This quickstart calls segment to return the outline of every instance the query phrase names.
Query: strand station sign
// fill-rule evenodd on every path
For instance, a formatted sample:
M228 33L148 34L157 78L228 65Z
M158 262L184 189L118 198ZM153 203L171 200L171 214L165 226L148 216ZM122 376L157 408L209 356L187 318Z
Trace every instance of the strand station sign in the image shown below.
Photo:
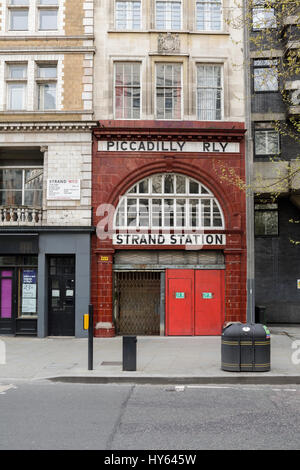
M240 153L240 144L237 142L196 142L174 141L127 141L117 140L115 141L98 141L98 151L105 152L172 152L185 153L183 152L198 153Z
M130 246L137 245L143 246L156 245L194 246L219 245L223 246L226 245L226 234L198 234L194 233L190 234L141 234L130 234L113 234L113 244L121 246L126 245Z

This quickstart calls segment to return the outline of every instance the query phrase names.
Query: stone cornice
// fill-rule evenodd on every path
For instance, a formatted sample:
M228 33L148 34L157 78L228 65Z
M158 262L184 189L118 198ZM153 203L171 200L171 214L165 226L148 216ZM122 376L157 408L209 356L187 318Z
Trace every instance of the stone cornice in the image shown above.
M24 122L22 123L18 122L0 123L0 132L21 132L44 131L51 132L82 131L86 131L91 132L91 130L98 126L96 121L85 121L69 122Z

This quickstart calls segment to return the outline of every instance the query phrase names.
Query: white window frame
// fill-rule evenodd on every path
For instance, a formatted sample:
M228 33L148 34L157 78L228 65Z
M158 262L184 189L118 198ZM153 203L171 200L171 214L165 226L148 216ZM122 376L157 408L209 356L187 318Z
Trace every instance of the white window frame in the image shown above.
M181 31L183 27L183 1L181 0L155 0L155 29L158 31ZM166 23L165 28L159 29L157 26L157 3L162 3L169 4L176 3L180 3L180 28L178 29L172 28L172 24L170 28L167 27L167 23L172 21L172 18L166 18Z
M36 62L36 96L37 96L36 105L37 110L40 111L44 112L53 111L57 110L58 97L57 88L57 84L58 78L57 76L58 66L57 62L52 62L54 63L48 62ZM55 84L56 89L55 90L55 108L47 109L45 109L44 105L40 107L40 91L41 93L40 87L49 84ZM40 67L47 67L47 66L56 68L56 77L46 78L48 77L44 78L39 76L39 71Z
M218 63L202 62L198 62L196 65L196 78L197 82L196 84L196 88L197 100L196 98L197 106L196 113L198 122L199 121L220 121L224 120L224 63ZM221 110L220 108L221 114L220 119L200 119L199 112L200 108L199 105L199 95L198 91L200 87L198 85L198 67L200 67L201 66L207 67L211 66L215 66L220 68L221 72Z
M279 92L279 79L278 68L277 68L279 64L277 59L254 59L253 64L253 89L254 93L258 93ZM265 79L268 79L268 72L275 82L276 78L276 83L275 87L270 88L265 86L263 89L256 89L256 83L261 83L263 86L263 82L255 72L258 70L264 70L265 75ZM257 82L257 78L259 78L258 82ZM267 81L264 82L267 83Z
M24 165L20 166L21 165L13 166L1 166L0 164L0 170L22 170L22 188L17 190L18 191L22 191L22 200L21 205L15 204L13 204L17 207L25 206L25 171L28 170L41 170L43 178L42 188L36 191L41 191L42 198L41 205L42 206L33 206L36 207L42 207L43 203L44 183L44 167L41 165L32 165L28 166ZM12 189L15 190L17 189ZM3 191L2 189L1 192Z
M10 36L28 36L26 35L48 36L63 35L65 32L64 28L65 26L65 12L64 10L65 0L57 0L58 4L48 5L40 5L40 0L28 0L28 5L11 5L10 0L3 0L0 4L0 17L2 17L2 34ZM15 9L21 9L28 10L28 28L25 30L11 30L10 25L11 25L10 12ZM40 17L39 12L42 10L51 10L49 9L57 10L57 28L48 30L44 29L40 30Z
M183 114L184 105L183 92L184 91L183 84L183 63L179 62L156 62L155 65L155 96L154 98L155 108L154 110L155 120L173 120L175 121L182 120ZM181 90L180 109L180 117L178 118L158 117L157 110L157 88L158 90L157 83L157 66L159 66L160 65L170 65L174 66L175 65L179 65L181 70L181 87L180 85ZM166 113L165 107L164 110L164 117ZM163 88L167 88L169 87L165 87ZM177 87L173 87L171 88L175 88Z
M117 31L140 31L142 28L142 1L140 0L113 0L115 1L114 6L114 26ZM134 3L139 3L140 5L139 26L139 28L133 28L133 8L131 8L131 11L132 15L129 15L127 10L126 19L126 26L125 28L121 28L117 26L117 3L127 3L125 4Z
M268 2L268 7L266 7L266 2L263 0L253 0L252 11L252 29L257 31L265 29L272 29L277 28L277 23L276 12L275 8L270 8L270 4L274 2ZM260 21L259 19L259 14L263 17Z
M13 4L12 5L11 0L8 0L8 30L14 32L24 32L29 30L29 16L30 4L30 0L28 0L28 4L21 4L23 3L17 4L19 3ZM26 11L27 13L27 28L21 29L13 29L12 26L12 13L15 11Z
M141 119L142 107L142 64L141 62L132 60L132 61L127 60L129 61L116 60L113 64L113 110L114 118L120 120L134 120ZM124 117L122 118L116 117L116 110L117 112L116 103L116 66L119 64L135 64L139 65L139 77L140 99L140 103L139 116L138 118L132 117L134 118L128 118Z
M174 177L174 193L164 193L163 185L164 179L170 173L160 173L139 181L132 186L120 200L115 212L113 226L115 230L140 229L139 228L161 230L167 229L172 230L195 230L199 229L208 230L225 230L225 221L222 209L218 201L212 192L200 182L185 175L174 173L170 174ZM203 207L201 203L202 200L210 201L209 213L210 225L203 225L204 216L202 212L197 214L199 223L196 226L191 224L190 200L198 200L198 208ZM139 201L146 198L149 202L148 209L149 209L148 216L149 223L144 225L140 225L140 208ZM127 224L128 220L127 201L129 199L136 200L136 224L132 225ZM153 225L152 200L161 200L161 225ZM165 207L164 200L173 200L173 215L174 225L165 224ZM177 200L184 200L185 213L185 225L177 225ZM152 191L152 179L158 176L162 176L162 193L156 193ZM176 184L175 180L178 176L185 178L185 193L180 194L176 192ZM124 203L124 220L125 224L121 225L117 225L118 211ZM189 185L190 181L199 184L199 193L189 193ZM138 193L139 184L148 180L148 193ZM221 225L214 225L214 202L218 211L218 217L215 218L221 221ZM131 192L136 186L137 192Z
M223 0L205 0L199 1L201 0L196 0L195 7L195 16L196 22L195 27L196 31L211 32L209 31L216 32L223 31L224 26L223 21ZM215 29L207 27L208 28L201 29L197 27L198 23L198 4L201 4L199 3L208 4L217 4L217 3L221 5L220 20L220 27L219 29ZM206 17L206 12L205 10L204 26L208 23ZM211 9L208 16L211 17Z
M6 86L6 111L18 112L26 110L27 106L27 101L28 79L28 64L25 60L24 62L5 62ZM23 92L22 107L18 108L12 108L11 101L11 95L9 89L10 89L9 84L10 85L18 84L23 85ZM10 73L10 66L16 66L21 65L25 66L25 77L21 78L11 78Z
M254 139L255 156L260 157L272 155L278 155L280 152L280 135L275 129L271 128L267 129L261 128L262 129L258 128L254 130L254 135L255 141ZM258 132L265 135L264 141L265 139L265 144L264 144L266 151L262 153L257 153L257 136ZM269 145L269 134L272 134L277 136L277 151L275 152L270 152Z
M57 0L57 4L52 4L46 5L39 4L40 0L38 0L37 6L38 26L38 30L43 32L48 31L56 31L58 30L59 12L59 0ZM41 28L41 13L44 11L55 11L56 13L56 28Z

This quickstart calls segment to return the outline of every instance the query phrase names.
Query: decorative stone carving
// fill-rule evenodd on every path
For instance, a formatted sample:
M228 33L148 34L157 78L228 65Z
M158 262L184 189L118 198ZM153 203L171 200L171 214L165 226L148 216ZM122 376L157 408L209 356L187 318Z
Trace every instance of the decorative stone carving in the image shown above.
M179 53L180 51L180 41L179 34L177 33L160 33L158 37L158 52L163 54L174 53Z

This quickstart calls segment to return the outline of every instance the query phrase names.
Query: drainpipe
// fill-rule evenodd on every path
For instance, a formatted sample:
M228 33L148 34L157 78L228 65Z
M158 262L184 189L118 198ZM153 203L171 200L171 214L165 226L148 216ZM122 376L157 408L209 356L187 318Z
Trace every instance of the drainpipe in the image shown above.
M246 198L246 221L247 257L247 322L255 322L255 256L254 233L254 204L253 181L253 140L251 114L251 94L250 59L249 28L247 19L248 3L246 0L243 4L244 43L244 75L245 97L245 125L247 130L246 137L246 147L245 151L246 159L245 163L246 171L246 183L247 187Z

